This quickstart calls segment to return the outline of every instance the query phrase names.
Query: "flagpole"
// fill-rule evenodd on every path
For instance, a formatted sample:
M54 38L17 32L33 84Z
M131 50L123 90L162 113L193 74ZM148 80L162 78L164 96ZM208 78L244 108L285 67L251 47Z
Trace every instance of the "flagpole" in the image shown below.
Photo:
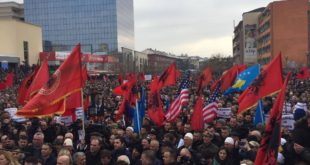
M83 92L83 88L81 88L81 93L80 91L81 95L81 104L83 111L83 112L82 115L83 113L82 118L82 139L85 140L85 116L84 103Z
M86 86L86 82L82 82L85 80L83 80L83 76L82 69L83 71L82 56L81 47L78 48L80 48L79 51L80 55L79 53L80 57L79 60L81 69L80 70L80 82L82 86L80 90L81 96L81 105L83 110L82 121L82 139L85 140L85 117L84 104L83 91L83 83L85 83L84 86L85 84ZM80 46L80 43L77 44ZM87 67L86 68L87 70Z
M140 115L139 112L140 114L139 109L139 105L137 99L136 101L136 112L137 122L139 137L140 135L140 128L141 130L140 125L140 118L139 120Z

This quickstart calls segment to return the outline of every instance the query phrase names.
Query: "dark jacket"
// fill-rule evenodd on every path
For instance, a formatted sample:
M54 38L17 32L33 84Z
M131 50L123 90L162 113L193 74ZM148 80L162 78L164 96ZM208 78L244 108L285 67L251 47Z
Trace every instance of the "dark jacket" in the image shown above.
M95 165L100 163L100 153L99 151L96 155L92 155L89 151L86 153L86 164L89 165Z
M198 147L198 152L210 154L210 155L215 156L217 153L219 148L215 145L216 144L211 143L208 145L204 143Z
M115 163L116 163L118 157L122 155L127 155L130 160L132 160L131 157L131 155L129 151L125 148L120 148L122 149L114 150L113 149L112 156L112 162Z
M300 154L294 153L296 154L295 161L298 162L305 162L308 164L310 164L310 129L308 126L306 116L295 123L295 128L294 128L292 136L293 136L293 143L296 143L304 147L304 149Z
M57 164L57 160L55 156L52 154L51 154L49 158L45 161L42 163L45 165L56 165Z

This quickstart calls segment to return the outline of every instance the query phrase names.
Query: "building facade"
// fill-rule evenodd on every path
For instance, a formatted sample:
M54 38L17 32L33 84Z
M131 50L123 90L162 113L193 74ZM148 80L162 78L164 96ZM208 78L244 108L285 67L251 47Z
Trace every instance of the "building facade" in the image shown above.
M126 47L134 50L134 28L133 5L133 0L89 0L85 1L69 0L64 1L62 0L24 0L25 16L25 21L42 26L43 31L44 49L46 51L71 51L74 46L78 43L81 43L83 53L84 52L88 52L94 54L105 54L119 51L121 47Z
M244 49L243 38L243 21L240 21L236 27L234 29L233 47L233 58L234 64L243 64Z
M277 1L270 3L259 17L258 22L258 35L257 42L258 58L258 62L264 66L270 62L274 56L281 52L282 56L283 67L295 68L298 67L305 66L307 62L307 57L309 53L309 4L308 0L287 0L285 1Z
M144 52L134 51L134 61L135 67L138 73L139 72L143 72L148 73L148 58L147 54L143 53Z
M259 8L245 13L244 12L242 17L243 19L243 44L243 63L241 64L252 65L253 65L257 63L257 43L256 43L258 27L258 19L259 15L263 12L265 8L263 7L264 8Z
M151 49L147 49L141 52L147 54L148 58L148 62L149 74L155 74L155 73L159 75L160 74L171 64L177 61L178 59L179 58L175 56L167 53L165 52L155 50ZM177 68L179 68L178 65Z
M37 64L39 54L42 50L42 31L41 27L32 24L26 23L17 19L0 19L0 61L1 63L5 61L11 66L13 67L20 64L29 64L27 65Z
M265 8L259 8L242 14L242 21L240 21L234 30L233 47L233 54L234 64L241 64L252 65L256 63L257 63L257 46L256 42L258 25L258 19L259 15L263 12Z
M24 20L24 9L23 4L21 4L14 2L3 2L1 3L0 4L0 19L11 19Z

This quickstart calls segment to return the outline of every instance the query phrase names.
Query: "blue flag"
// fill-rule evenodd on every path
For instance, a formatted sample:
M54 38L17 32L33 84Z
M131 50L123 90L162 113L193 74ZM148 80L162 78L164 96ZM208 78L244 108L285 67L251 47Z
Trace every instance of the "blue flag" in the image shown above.
M257 105L255 116L254 121L254 123L253 123L256 128L256 125L260 123L264 124L265 123L264 116L263 105L261 100L260 99Z
M140 133L140 132L142 125L142 121L145 114L145 92L141 87L141 96L140 100L137 100L136 103L136 109L134 111L134 132L136 133Z
M260 65L258 64L255 65L241 72L237 77L235 82L233 86L226 90L224 94L225 95L236 92L241 92L245 90L255 79L259 74L260 72Z

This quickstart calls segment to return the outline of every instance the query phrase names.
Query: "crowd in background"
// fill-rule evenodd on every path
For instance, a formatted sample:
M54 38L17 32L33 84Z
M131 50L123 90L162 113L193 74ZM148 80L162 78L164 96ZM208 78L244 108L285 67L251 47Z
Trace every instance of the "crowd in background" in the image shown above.
M216 118L212 123L206 124L204 129L199 131L193 131L190 124L191 117L197 97L195 94L197 78L192 76L190 84L190 97L189 104L183 108L181 114L175 122L171 123L167 122L161 127L157 127L146 115L143 119L142 127L139 133L134 132L132 122L123 120L115 121L115 114L121 103L123 97L114 95L112 89L119 85L118 76L98 76L89 78L84 91L90 101L85 121L79 119L68 125L52 117L32 118L20 123L14 121L8 112L3 110L7 108L21 108L16 99L18 86L27 73L32 71L21 67L16 70L13 87L0 91L0 128L0 165L16 165L20 164L31 165L73 165L124 165L128 164L137 165L188 165L192 164L199 165L237 165L241 164L250 165L255 161L257 151L260 146L260 142L264 133L264 123L254 126L253 121L255 114L255 108L241 115L237 115L239 93L226 96L220 95L218 106L231 108L231 118ZM287 113L294 114L295 125L294 130L282 129L282 135L277 162L284 165L301 164L310 164L310 116L308 112L310 102L310 80L296 80L293 75L286 92L286 102L290 107ZM174 98L179 84L164 88L161 92L161 98L164 106ZM276 96L271 96L263 99L263 109L267 115L274 103ZM204 101L210 97L211 92L207 86L203 91ZM150 82L146 81L138 84L148 91ZM85 138L80 137L85 123ZM1 78L5 78L6 72L1 71Z

